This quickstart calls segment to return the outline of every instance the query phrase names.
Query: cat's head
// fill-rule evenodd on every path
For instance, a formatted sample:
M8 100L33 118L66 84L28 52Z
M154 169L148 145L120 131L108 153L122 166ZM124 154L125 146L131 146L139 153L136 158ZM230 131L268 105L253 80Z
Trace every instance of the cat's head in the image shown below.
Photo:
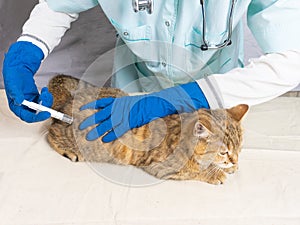
M198 121L195 123L194 128L193 135L198 138L197 144L195 148L194 155L195 160L200 164L200 166L206 167L212 164L216 165L221 168L229 168L237 166L238 159L238 155L241 150L243 137L243 133L241 125L241 121L249 109L248 105L241 104L229 109L207 110L198 110Z

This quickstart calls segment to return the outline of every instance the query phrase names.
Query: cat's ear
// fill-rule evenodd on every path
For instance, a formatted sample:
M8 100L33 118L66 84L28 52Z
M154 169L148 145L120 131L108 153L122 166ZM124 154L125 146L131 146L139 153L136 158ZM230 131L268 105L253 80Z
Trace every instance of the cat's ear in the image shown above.
M200 122L198 122L200 121L196 122L194 128L194 133L193 131L194 136L201 138L206 138L212 134L212 132L205 126Z
M228 111L228 112L232 117L234 119L237 121L241 121L244 117L248 111L249 110L249 106L245 104L240 104L236 106L226 110Z

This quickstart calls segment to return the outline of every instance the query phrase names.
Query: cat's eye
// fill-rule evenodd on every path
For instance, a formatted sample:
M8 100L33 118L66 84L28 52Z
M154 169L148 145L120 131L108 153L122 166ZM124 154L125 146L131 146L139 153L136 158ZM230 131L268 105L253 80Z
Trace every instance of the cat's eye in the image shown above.
M227 155L228 151L224 151L222 152L218 153L223 156Z

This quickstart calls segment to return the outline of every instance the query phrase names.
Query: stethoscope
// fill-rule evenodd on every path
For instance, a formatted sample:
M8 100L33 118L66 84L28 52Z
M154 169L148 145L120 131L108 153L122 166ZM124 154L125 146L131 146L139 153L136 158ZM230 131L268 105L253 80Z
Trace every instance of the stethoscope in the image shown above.
M208 50L212 50L221 49L227 46L231 45L232 41L231 40L232 35L233 19L233 13L235 4L237 0L231 0L231 3L229 15L227 23L227 28L228 32L227 33L227 37L224 42L217 44L210 44L208 40L206 38L206 17L205 6L205 2L204 0L200 0L200 4L202 8L203 26L202 39L203 43L200 48L204 51ZM137 12L146 10L148 14L152 14L153 13L154 3L153 5L153 0L132 0L132 4L134 12Z

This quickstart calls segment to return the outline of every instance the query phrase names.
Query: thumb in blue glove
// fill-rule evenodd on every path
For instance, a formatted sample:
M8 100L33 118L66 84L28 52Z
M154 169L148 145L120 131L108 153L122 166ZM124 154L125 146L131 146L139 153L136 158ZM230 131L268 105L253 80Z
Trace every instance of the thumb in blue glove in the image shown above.
M196 82L181 85L163 90L155 93L145 95L133 96L128 96L117 98L103 98L87 104L80 108L81 110L92 109L99 109L99 111L93 115L87 118L80 124L79 129L83 130L90 126L97 124L97 126L87 133L86 139L92 141L105 134L105 135L102 139L103 142L111 142L121 136L130 129L139 127L150 122L155 119L164 117L171 114L186 112L191 112L200 108L209 108L208 103L202 91Z

